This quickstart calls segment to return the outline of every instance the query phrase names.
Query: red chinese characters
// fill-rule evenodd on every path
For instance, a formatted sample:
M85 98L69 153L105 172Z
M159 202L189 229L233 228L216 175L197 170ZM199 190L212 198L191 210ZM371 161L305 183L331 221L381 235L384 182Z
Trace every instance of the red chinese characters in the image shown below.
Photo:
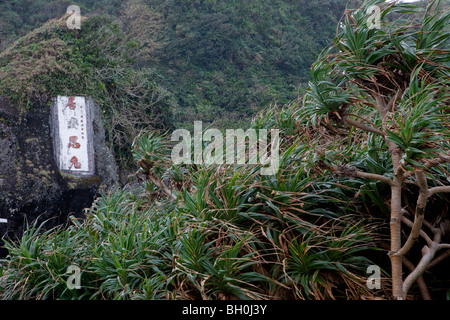
M76 105L74 101L75 97L69 97L68 100L67 107L69 107L69 109L74 110L76 107Z
M77 142L78 137L76 136L70 136L69 139L69 143L68 147L70 148L72 147L77 149L80 148L81 144Z
M71 166L70 164L69 171L73 166L75 169L79 169L81 168L81 164L79 162L77 157L73 156L70 161Z

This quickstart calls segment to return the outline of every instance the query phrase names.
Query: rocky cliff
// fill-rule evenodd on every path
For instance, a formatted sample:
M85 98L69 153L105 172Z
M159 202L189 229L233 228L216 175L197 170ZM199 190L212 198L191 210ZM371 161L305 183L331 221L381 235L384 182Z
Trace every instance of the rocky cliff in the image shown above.
M83 209L90 206L94 198L101 192L108 190L118 182L118 170L113 155L105 144L105 136L100 109L92 102L91 115L93 130L95 169L95 176L85 177L77 177L60 172L57 165L51 128L50 103L34 103L31 109L26 112L21 112L4 97L0 97L0 222L0 236L14 239L19 238L25 226L36 221L41 222L48 220L45 225L47 228L65 223L69 214L78 217L83 217ZM0 248L0 257L6 253Z

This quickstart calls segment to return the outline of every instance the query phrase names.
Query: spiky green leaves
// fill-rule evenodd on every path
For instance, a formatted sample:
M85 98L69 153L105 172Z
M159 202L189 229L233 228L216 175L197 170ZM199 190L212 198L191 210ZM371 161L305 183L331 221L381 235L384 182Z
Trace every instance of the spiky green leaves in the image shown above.
M398 102L396 111L391 114L389 121L391 128L388 132L388 139L393 142L403 150L404 154L404 161L414 166L422 167L424 162L418 159L428 159L448 149L448 143L450 136L449 128L450 116L446 109L446 99L448 99L448 93L444 85L445 82L434 83L427 77L419 77L423 70L420 67L412 73L409 85L408 90Z
M432 157L448 149L448 109L448 92L445 88L448 83L448 68L444 63L449 62L448 45L449 33L444 29L450 12L442 12L441 1L434 1L428 5L421 18L420 27L401 23L402 15L420 12L420 8L411 4L384 4L379 1L368 1L363 8L347 15L341 25L334 46L325 51L312 68L312 78L300 112L301 117L307 124L318 125L326 125L334 134L344 132L337 129L345 123L365 132L375 133L384 137L401 148L404 154L404 163L421 166L423 162L417 160ZM381 28L368 28L367 23L369 17L366 8L371 5L378 5L380 8ZM398 18L394 21L388 16L393 15Z

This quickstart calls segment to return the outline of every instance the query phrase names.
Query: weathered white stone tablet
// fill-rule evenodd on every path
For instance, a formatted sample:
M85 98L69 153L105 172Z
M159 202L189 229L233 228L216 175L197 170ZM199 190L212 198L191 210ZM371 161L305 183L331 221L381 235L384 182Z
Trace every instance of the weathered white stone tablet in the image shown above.
M88 176L94 175L94 157L92 129L89 106L84 96L58 96L53 104L53 120L56 157L58 166L61 171L75 175Z

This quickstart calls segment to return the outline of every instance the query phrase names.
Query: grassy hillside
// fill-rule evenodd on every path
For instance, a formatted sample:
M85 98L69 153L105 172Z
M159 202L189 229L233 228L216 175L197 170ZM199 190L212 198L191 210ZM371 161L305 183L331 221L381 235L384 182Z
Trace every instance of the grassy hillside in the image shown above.
M249 126L250 118L267 105L273 103L285 103L297 97L309 75L309 66L322 48L329 44L336 31L336 26L345 8L347 0L306 1L201 1L157 0L99 1L81 0L76 2L39 0L35 1L17 0L0 4L1 29L0 38L0 50L5 49L14 40L41 25L47 20L61 17L70 4L80 5L82 15L108 14L112 16L126 35L136 41L140 54L135 66L139 68L151 68L157 72L159 78L158 83L171 93L177 105L170 109L174 116L173 126L189 128L194 120L202 120L220 127Z
M177 113L178 122L191 122L195 119L213 122L218 119L222 126L244 125L239 120L247 119L244 126L248 126L248 119L264 106L274 102L284 103L296 97L303 84L308 80L309 67L314 58L326 44L330 42L335 31L335 26L344 9L345 1L298 1L294 2L280 1L212 1L178 2L178 5L171 5L164 1L160 1L164 6L156 4L166 18L164 34L167 44L161 50L159 67L167 77L167 83L175 89L177 100L180 107Z

